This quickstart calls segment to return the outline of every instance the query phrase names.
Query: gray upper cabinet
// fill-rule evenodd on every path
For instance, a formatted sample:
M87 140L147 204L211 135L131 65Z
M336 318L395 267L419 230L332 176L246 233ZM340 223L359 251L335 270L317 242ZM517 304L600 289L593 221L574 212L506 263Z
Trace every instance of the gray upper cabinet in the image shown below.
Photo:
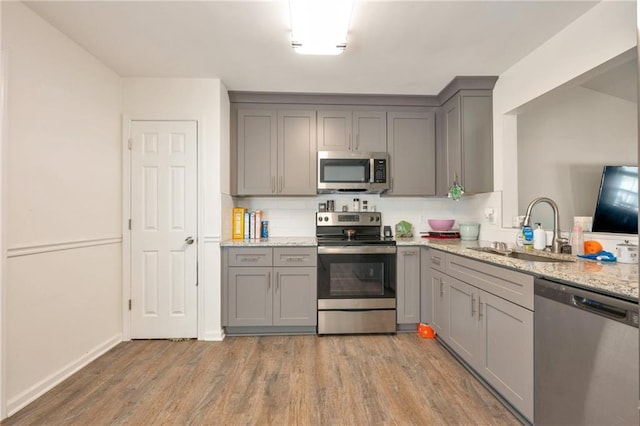
M390 163L391 189L385 194L403 196L430 196L435 195L436 186L435 179L435 113L428 111L423 112L387 112L388 148Z
M237 110L237 127L236 131L237 143L237 186L236 195L316 195L316 110L280 110L276 107L262 109L245 108Z
M327 151L382 152L387 152L386 111L354 111L343 109L335 110L319 110L317 131L318 143L318 150Z
M283 195L315 195L317 191L316 136L316 112L308 110L278 111L278 182L277 193Z
M242 109L237 112L237 195L271 195L275 193L275 186L277 174L277 110L273 109Z
M462 185L468 194L488 192L493 191L493 158L492 125L492 96L490 90L460 90L448 100L439 110L437 116L437 155L438 159L437 182L437 193L444 196L455 179Z

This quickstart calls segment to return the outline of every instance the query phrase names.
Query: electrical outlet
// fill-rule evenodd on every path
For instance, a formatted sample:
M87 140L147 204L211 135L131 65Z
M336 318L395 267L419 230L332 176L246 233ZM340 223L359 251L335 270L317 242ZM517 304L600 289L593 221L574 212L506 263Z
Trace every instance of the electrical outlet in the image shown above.
M495 211L493 208L487 207L489 208L485 208L484 215L485 218L488 219L489 223L491 224L495 224Z

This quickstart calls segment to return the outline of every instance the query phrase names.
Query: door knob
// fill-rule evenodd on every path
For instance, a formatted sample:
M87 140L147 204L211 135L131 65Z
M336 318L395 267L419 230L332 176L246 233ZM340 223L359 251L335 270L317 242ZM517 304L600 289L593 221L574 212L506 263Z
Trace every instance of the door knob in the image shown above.
M194 243L194 239L190 236L186 238L185 241L188 245L190 245Z

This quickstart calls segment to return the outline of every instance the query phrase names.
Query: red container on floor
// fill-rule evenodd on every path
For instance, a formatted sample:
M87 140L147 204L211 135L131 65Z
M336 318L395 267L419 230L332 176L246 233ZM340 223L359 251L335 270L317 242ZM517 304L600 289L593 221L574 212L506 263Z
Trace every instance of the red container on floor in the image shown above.
M431 338L431 339L436 337L436 333L429 325L420 323L417 327L417 331L420 336L424 338Z

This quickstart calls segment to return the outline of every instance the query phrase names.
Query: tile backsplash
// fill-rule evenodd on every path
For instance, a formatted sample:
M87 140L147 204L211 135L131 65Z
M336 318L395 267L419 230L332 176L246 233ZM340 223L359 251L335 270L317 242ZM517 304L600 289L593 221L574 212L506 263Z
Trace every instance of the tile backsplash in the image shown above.
M481 238L484 228L500 227L501 192L463 197L461 201L455 202L447 198L425 198L387 197L371 194L349 195L335 194L310 197L251 197L234 199L234 206L263 211L263 220L269 220L269 235L273 237L298 236L315 236L315 214L318 210L318 204L331 200L335 200L335 210L340 212L345 204L351 212L353 205L353 198L359 198L361 204L366 199L370 210L374 209L382 213L383 225L388 225L395 229L395 224L403 220L412 223L416 234L430 230L426 219L439 218L452 218L460 221L472 221L481 223ZM485 208L493 208L495 225L484 216Z

